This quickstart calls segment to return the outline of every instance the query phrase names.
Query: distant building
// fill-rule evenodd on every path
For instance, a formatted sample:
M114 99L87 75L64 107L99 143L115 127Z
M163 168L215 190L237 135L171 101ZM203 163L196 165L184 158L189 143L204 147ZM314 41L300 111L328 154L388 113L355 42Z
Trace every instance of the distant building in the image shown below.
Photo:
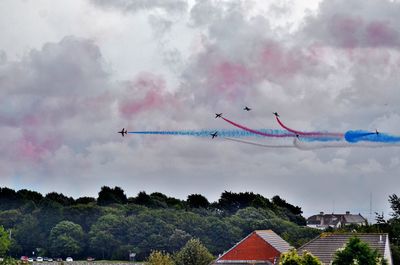
M298 250L299 254L301 254L305 251L311 252L315 256L319 258L321 262L325 265L331 264L333 260L335 252L339 249L344 247L351 237L356 236L369 245L373 249L377 249L378 253L384 257L388 262L389 265L393 265L391 254L389 242L389 238L387 233L336 233L322 233L321 235L302 246Z
M214 265L220 265L224 264L235 265L254 264L261 265L267 265L278 264L281 253L286 252L292 248L287 242L271 230L256 230L243 239L238 243L219 257L219 258L212 263Z
M310 227L319 229L323 230L329 227L334 228L338 228L342 226L354 224L352 225L365 225L365 224L367 220L360 214L352 214L348 211L347 210L346 214L324 214L324 212L320 212L320 214L311 216L307 220L307 226Z

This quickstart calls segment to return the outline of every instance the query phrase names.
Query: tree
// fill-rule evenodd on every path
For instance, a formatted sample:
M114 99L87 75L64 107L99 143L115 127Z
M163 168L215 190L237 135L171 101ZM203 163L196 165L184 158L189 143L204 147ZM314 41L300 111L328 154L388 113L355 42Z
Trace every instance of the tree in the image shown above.
M273 205L274 204L280 207L286 208L294 214L302 214L302 211L300 207L296 206L293 205L288 203L283 199L282 199L277 195L272 198Z
M96 199L91 197L88 197L84 196L86 197L81 197L75 200L75 203L78 204L86 204L95 203L96 201Z
M188 265L186 264L195 265L208 265L214 258L211 253L206 249L198 239L190 239L186 244L180 251L176 254L175 259L177 265Z
M177 251L185 245L187 241L188 241L192 238L190 234L189 234L185 231L179 229L175 229L168 239L168 251L172 252L176 252Z
M49 192L51 193L46 194L45 198L58 203L64 206L66 206L74 204L75 201L74 200L72 197L68 197L60 193L53 192Z
M150 256L148 257L147 264L152 265L173 265L175 264L171 256L167 253L161 252L163 251L156 251L158 250L151 252Z
M339 249L336 253L332 264L335 265L350 265L354 264L373 265L382 265L387 264L386 260L381 257L376 249L374 250L371 249L368 244L356 237L351 237L343 249Z
M45 240L43 235L40 231L40 226L37 218L29 214L23 217L23 219L21 223L16 226L16 228L13 232L13 237L17 242L21 251L21 254L27 255L36 249L42 247Z
M210 204L208 200L203 196L200 194L191 194L193 195L189 195L187 199L187 203L190 208L208 208Z
M0 225L2 225L5 229L9 229L14 227L19 223L20 223L22 219L22 215L20 211L15 209L11 210L7 210L2 212L0 212Z
M107 214L99 218L91 227L89 234L89 242L91 251L98 257L110 259L119 246L123 244L124 236L125 238L127 233L128 228L126 225L126 220L124 217L111 214Z
M97 202L98 204L103 206L112 204L116 203L119 204L123 204L127 203L127 198L123 190L119 187L114 187L113 189L109 187L105 186L103 186L98 194Z
M299 256L296 250L293 249L288 252L284 253L281 254L279 265L322 265L321 261L316 257L311 254L310 252L304 251L302 255L303 256Z
M42 194L41 194L37 192L24 189L20 190L17 193L23 200L28 201L32 201L36 204L40 204L39 203L43 198Z
M11 242L8 234L5 230L3 226L0 226L0 256L4 256L7 252L9 249Z
M50 236L50 247L51 253L55 256L63 256L76 255L80 253L84 245L83 241L84 235L83 231L81 226L72 222L68 221L62 221L55 226L51 231Z
M395 219L399 219L400 217L400 198L395 194L393 194L389 196L389 201L391 205L391 207L393 211L393 213L391 214Z

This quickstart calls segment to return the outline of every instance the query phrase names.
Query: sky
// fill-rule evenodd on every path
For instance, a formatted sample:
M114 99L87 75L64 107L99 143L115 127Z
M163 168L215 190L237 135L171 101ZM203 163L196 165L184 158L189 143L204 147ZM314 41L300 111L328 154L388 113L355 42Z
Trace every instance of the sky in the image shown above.
M102 186L120 186L128 196L135 196L139 191L160 192L182 199L193 193L203 194L211 201L217 200L223 191L245 192L251 191L269 198L277 195L302 208L306 217L320 211L342 213L348 210L369 217L371 212L383 212L389 217L388 196L399 191L400 147L371 148L336 148L309 150L264 148L226 140L178 136L120 135L116 133L124 127L130 131L196 129L233 129L230 125L214 117L217 112L249 127L280 129L271 112L277 111L286 124L303 131L323 130L337 132L358 129L379 131L400 135L399 85L400 81L400 1L378 0L322 0L318 1L280 0L271 1L239 0L62 0L2 0L0 6L0 185L16 189L31 189L45 194L54 190L73 197L96 196ZM243 111L244 105L253 108L250 112Z

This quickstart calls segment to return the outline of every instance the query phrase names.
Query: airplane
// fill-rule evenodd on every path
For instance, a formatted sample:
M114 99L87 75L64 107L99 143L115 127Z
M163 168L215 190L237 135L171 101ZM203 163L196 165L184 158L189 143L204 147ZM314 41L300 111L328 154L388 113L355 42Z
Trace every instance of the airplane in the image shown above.
M246 106L245 105L244 110L249 111L252 109L250 108Z
M277 112L273 112L273 113L276 117L280 117L278 113Z
M222 117L222 113L216 113L215 116L216 114L215 118L218 118Z
M124 127L120 132L117 133L119 133L124 137L125 134L127 134L127 129L126 131Z
M209 134L212 136L212 140L213 139L218 136L218 132L217 131L216 132Z

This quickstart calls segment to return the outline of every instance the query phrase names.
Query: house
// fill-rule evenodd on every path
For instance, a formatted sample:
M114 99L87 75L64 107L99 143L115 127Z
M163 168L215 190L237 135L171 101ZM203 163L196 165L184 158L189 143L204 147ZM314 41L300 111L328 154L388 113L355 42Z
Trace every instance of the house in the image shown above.
M223 254L211 264L216 265L228 264L231 265L241 265L248 264L267 265L278 264L281 253L286 252L292 248L287 242L271 230L256 230L247 236L234 246Z
M365 224L367 220L360 214L352 214L348 211L347 210L346 214L323 214L325 213L321 211L319 215L314 215L308 218L307 221L307 226L310 227L319 229L323 230L329 227L336 228L347 225L363 225Z
M322 263L328 265L333 261L334 255L337 250L344 247L351 237L356 236L366 243L373 249L377 249L379 254L383 256L387 260L389 265L393 265L391 254L389 242L389 238L387 233L322 233L321 235L302 246L298 250L299 254L302 254L304 250L312 253L312 254L320 259Z

